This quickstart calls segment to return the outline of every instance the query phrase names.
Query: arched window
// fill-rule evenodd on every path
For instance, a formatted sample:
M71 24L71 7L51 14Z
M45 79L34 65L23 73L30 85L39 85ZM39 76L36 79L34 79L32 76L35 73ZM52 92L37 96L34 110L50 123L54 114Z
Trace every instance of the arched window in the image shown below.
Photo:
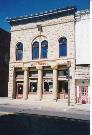
M23 44L21 42L17 44L16 47L16 60L22 60L23 56Z
M65 37L61 37L59 41L59 57L63 56L67 56L67 39Z
M39 42L35 41L32 45L32 59L38 59L39 57Z
M47 58L48 50L48 42L45 40L41 42L41 58Z

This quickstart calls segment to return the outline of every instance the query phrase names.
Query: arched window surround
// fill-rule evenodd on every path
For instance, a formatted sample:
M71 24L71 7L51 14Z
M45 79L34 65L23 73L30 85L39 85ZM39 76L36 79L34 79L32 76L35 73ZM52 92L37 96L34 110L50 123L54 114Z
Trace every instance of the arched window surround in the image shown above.
M64 37L59 38L59 57L66 57L67 55L67 38L63 36Z
M23 59L23 43L22 42L18 42L16 45L16 61L22 61Z
M32 60L34 60L47 59L48 57L48 41L46 36L42 35L39 35L33 39L31 45L32 50L31 48L32 52L32 58L31 56ZM35 58L37 59L33 58L33 46L34 42L38 42L39 44L39 57ZM44 43L46 44L43 44ZM44 53L43 54L43 52L44 52Z

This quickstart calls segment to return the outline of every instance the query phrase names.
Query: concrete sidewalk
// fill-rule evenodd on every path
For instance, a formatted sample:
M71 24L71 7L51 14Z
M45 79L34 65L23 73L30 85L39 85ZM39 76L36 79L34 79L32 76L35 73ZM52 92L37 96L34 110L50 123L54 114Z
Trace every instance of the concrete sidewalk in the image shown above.
M17 113L34 114L41 115L52 116L63 117L76 119L89 120L90 120L90 105L88 104L76 104L68 106L68 103L64 101L56 101L58 102L50 100L34 101L27 99L29 100L17 99L1 98L0 99L0 115L15 113L15 114Z
M48 100L50 101L46 100L38 101L33 101L29 99L28 100L18 99L14 99L4 98L0 98L0 105L5 105L9 106L7 105L21 106L25 106L29 108L36 108L45 110L48 109L49 110L50 109L54 110L55 108L55 110L68 109L72 109L82 111L89 111L90 113L90 104L76 104L68 106L68 103L64 101L65 102L61 101L59 101L55 102L57 101L54 101L50 100L52 101Z

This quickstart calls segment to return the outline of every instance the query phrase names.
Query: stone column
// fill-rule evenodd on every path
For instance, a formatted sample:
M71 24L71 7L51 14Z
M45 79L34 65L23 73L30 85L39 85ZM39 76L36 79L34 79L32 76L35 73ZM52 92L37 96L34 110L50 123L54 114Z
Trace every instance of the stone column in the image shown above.
M23 68L24 72L24 80L23 93L23 99L27 99L28 98L28 94L29 84L29 77L28 68L26 67L27 68Z
M58 94L58 76L57 72L58 74L57 69L57 65L53 66L51 66L53 70L53 99L56 100L57 100Z
M38 66L36 67L38 70L38 87L37 91L38 99L41 100L42 98L42 90L43 86L42 73L42 66Z
M75 62L73 60L71 63L70 72L70 76L72 76L72 79L70 79L70 103L71 105L76 103L76 98L75 85Z

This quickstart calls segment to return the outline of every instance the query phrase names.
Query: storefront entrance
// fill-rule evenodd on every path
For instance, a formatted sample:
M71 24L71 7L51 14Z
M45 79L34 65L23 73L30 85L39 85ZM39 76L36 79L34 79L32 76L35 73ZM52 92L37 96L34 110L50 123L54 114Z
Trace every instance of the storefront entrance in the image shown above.
M23 98L23 83L18 82L17 85L17 87L16 98Z
M67 99L68 97L68 82L66 81L58 81L58 99Z
M79 102L83 104L89 103L88 102L88 86L79 86Z

